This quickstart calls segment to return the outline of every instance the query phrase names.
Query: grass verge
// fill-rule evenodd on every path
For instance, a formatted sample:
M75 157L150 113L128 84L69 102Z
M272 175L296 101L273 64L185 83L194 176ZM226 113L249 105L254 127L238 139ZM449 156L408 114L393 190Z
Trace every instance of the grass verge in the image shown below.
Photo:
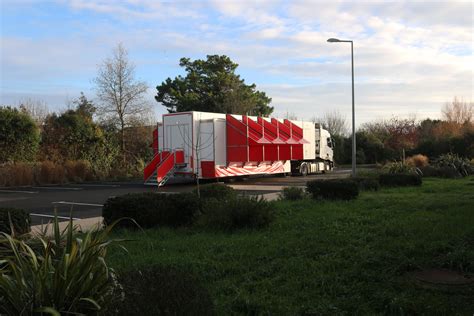
M135 240L126 244L128 254L116 248L108 254L111 267L123 272L156 264L167 265L191 271L209 292L219 315L236 314L306 315L313 314L471 314L474 310L474 291L473 287L450 290L420 287L407 276L412 271L433 268L450 269L474 276L474 176L461 179L425 179L421 187L383 189L377 192L363 192L356 201L278 201L273 205L277 219L265 230L243 230L232 233L208 232L197 229L151 229L141 232L117 231L118 237Z

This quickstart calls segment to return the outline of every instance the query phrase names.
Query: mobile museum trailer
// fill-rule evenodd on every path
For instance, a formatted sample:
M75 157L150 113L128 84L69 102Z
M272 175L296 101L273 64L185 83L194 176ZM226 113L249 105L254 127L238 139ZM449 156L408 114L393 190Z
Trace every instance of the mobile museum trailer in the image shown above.
M272 174L285 174L289 173L303 175L333 170L333 144L329 132L317 124L311 122L240 115L199 112L181 112L177 113L164 114L153 133L153 145L154 157L144 170L144 178L145 184L162 186L170 179L176 178L203 179Z

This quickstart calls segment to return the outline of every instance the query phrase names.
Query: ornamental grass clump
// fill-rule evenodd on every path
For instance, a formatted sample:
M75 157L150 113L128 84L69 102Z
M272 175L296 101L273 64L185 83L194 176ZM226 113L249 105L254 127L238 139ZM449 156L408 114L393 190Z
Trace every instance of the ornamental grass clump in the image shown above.
M402 162L391 162L384 165L383 170L384 171L389 174L419 174L419 169L413 166L406 164Z
M457 171L463 177L474 173L474 169L471 165L470 161L466 158L462 157L456 154L449 153L441 155L433 162L439 169L446 168L451 168Z
M33 236L29 239L21 239L12 234L0 233L0 240L1 258L0 263L0 315L30 315L43 313L53 315L76 314L91 314L106 313L120 293L114 270L107 265L105 259L108 247L117 240L108 239L114 224L101 231L96 230L79 235L70 218L69 224L65 230L60 231L57 217L53 222L53 230L52 235L45 229L38 235Z
M417 154L409 157L406 159L406 164L412 167L418 168L425 167L429 165L429 158L426 156L421 154Z

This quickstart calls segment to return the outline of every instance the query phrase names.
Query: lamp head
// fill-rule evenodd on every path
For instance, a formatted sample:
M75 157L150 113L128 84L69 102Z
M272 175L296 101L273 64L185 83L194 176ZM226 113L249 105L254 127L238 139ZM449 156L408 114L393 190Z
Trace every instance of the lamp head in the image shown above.
M340 42L340 40L335 38L330 38L326 41L329 42Z

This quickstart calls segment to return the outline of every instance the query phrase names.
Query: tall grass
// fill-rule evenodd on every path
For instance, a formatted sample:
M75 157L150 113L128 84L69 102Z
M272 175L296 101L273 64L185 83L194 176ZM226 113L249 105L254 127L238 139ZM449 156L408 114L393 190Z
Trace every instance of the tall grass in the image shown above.
M75 161L65 161L64 166L66 173L67 180L73 182L80 182L93 179L91 168L91 165L89 161L83 160L79 160Z
M429 159L427 156L419 154L408 157L406 160L406 164L412 167L416 167L418 168L425 167L429 165Z
M0 167L0 186L16 186L29 185L34 182L34 172L35 168L34 164L21 162L10 164L6 164Z
M47 160L42 162L32 163L27 163L23 162L11 163L0 165L0 186L24 186L38 184L61 184L67 182L78 182L89 181L94 179L90 162L85 160L69 161L62 163L60 163Z

